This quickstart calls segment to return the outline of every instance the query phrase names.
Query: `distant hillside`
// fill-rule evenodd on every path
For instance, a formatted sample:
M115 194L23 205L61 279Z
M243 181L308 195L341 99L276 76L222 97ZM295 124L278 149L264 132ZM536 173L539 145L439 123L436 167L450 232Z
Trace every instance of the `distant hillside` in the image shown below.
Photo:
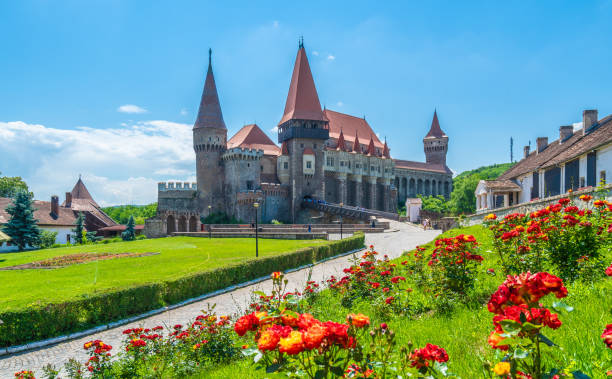
M485 179L496 179L504 172L516 163L504 163L485 166L473 170L462 172L453 179L453 190L451 194L450 207L453 214L470 214L475 212L475 205L476 201L474 193L479 181Z
M126 224L130 216L133 214L136 224L144 224L144 221L148 218L155 217L157 210L157 203L153 203L148 205L125 205L108 207L102 208L104 212L116 222L120 224Z

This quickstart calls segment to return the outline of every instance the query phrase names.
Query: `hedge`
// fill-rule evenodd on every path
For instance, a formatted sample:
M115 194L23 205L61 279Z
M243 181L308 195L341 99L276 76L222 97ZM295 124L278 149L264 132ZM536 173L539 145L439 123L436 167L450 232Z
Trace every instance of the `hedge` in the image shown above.
M0 347L7 347L67 334L143 313L234 285L268 275L274 271L282 271L319 261L323 259L363 247L364 243L363 232L342 240L329 242L323 245L304 248L288 253L256 259L250 259L240 263L159 283L144 284L133 287L91 295L86 295L79 299L61 303L52 303L42 306L35 306L20 310L0 312Z

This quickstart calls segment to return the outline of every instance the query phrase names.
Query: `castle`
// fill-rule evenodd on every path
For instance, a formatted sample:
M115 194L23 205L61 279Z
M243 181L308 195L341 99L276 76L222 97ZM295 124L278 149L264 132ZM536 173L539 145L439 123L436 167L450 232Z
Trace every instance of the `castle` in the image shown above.
M209 49L209 63L198 113L193 129L193 143L196 156L196 183L158 183L158 219L164 235L179 231L200 231L201 217L219 211L249 222L254 220L256 210L264 223L274 219L292 223L311 223L314 211L303 206L306 201L323 202L395 214L398 203L417 195L442 195L448 198L452 189L452 173L445 164L449 138L441 129L435 112L429 133L423 139L426 163L392 159L386 141L382 143L365 119L322 108L302 41L299 46L283 115L278 125L278 146L256 125L246 125L228 140L212 68L211 53Z

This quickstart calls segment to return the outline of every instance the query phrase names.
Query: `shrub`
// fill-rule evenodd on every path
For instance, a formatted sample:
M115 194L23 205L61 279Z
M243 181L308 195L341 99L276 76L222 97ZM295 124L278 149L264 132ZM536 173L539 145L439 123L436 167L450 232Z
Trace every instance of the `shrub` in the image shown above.
M455 237L439 239L434 243L436 247L431 255L431 259L428 264L432 269L433 273L432 277L434 285L438 287L441 291L449 291L455 294L464 295L473 288L477 273L476 269L481 264L483 257L477 253L478 245L473 235L467 235L461 234Z
M258 278L279 270L286 270L311 263L341 253L362 247L364 239L363 233L340 241L332 241L325 245L300 249L289 253L255 259L209 271L202 272L178 279L102 293L87 296L81 299L66 302L0 313L0 318L4 323L0 325L0 347L10 346L60 335L131 316L162 307L167 304L172 304L239 283Z
M40 245L38 246L42 249L49 248L56 244L55 243L55 242L58 232L56 232L45 230L41 230L40 241Z

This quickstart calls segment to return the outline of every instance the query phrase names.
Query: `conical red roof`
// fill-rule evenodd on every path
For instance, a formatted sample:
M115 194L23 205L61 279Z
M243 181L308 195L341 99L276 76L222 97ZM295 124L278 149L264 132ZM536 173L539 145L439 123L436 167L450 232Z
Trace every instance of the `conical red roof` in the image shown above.
M92 201L94 201L91 195L84 184L80 177L79 178L77 182L71 192L72 198L73 199L84 199Z
M235 135L231 137L227 143L227 148L233 148L238 147L242 148L263 150L265 155L278 155L280 150L278 146L255 124L251 124L245 126L238 131Z
M357 153L361 153L361 146L358 138L358 134L356 131L355 138L353 146L353 151Z
M211 63L211 51L209 48L209 64L207 74L196 121L193 128L206 128L206 127L222 129L226 129L222 114L219 100Z
M295 63L283 117L279 123L280 125L291 119L313 120L320 121L327 121L322 111L315 85L306 54L302 45L298 51Z
M441 130L438 119L437 115L437 111L434 111L434 114L431 126L429 131L425 138L433 137L437 138L444 137L446 136L444 132Z
M383 157L388 158L390 158L390 154L388 146L386 141L385 139L383 150Z
M346 143L344 137L343 131L341 130L338 140L337 145L337 149L342 151L346 151Z
M371 137L367 151L367 154L373 156L377 155L376 154L376 151L372 135Z

